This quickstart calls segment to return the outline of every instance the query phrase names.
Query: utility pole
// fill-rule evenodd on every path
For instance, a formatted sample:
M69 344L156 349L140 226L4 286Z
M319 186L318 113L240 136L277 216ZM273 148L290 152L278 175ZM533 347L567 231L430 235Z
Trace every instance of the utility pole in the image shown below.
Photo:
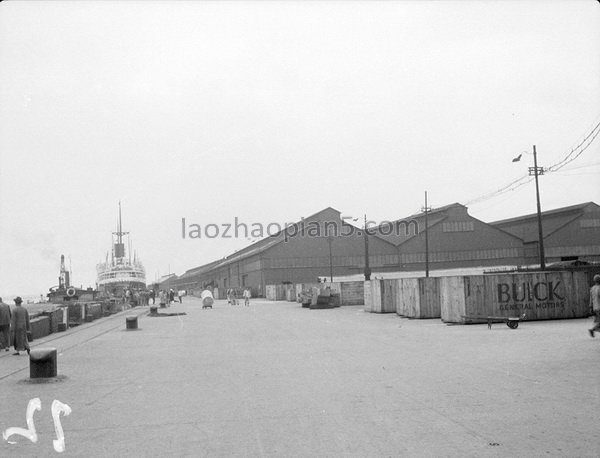
M536 146L533 144L534 167L529 167L529 176L534 175L535 179L536 193L537 209L538 231L538 241L540 262L540 266L541 270L545 270L545 257L543 235L541 209L538 176L544 174L544 170L543 167L538 167L537 162Z
M428 213L430 209L427 204L428 204L427 199L427 191L425 191L425 205L422 210L424 211L425 219L425 276L429 278L429 254L428 233Z
M330 282L333 283L333 272L332 253L332 246L333 236L329 235L328 237L329 251L329 257L330 277Z
M371 272L371 270L369 264L369 251L368 230L367 226L366 213L364 216L364 230L363 230L365 246L365 259L364 276L366 281L370 280Z

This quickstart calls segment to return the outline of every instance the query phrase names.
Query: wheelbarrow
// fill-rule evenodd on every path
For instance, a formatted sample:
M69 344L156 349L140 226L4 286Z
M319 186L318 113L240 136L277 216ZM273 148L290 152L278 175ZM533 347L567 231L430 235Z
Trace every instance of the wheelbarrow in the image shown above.
M524 312L522 315L515 317L486 316L482 315L462 315L462 318L466 320L464 321L469 324L474 324L477 322L483 323L487 322L488 326L488 329L491 329L493 323L505 323L509 328L514 329L518 328L519 322L525 319L526 314Z

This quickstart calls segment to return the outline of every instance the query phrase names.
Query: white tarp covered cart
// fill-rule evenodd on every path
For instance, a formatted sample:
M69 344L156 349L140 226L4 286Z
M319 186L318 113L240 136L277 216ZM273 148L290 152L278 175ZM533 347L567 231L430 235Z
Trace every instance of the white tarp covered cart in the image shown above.
M212 308L213 302L214 304L214 299L211 291L209 290L205 290L201 292L202 307L203 309L208 308Z

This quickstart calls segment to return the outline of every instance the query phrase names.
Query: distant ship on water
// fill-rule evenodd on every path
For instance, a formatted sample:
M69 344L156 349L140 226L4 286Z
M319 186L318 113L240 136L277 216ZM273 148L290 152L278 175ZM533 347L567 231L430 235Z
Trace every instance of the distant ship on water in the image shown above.
M129 239L129 232L124 232L122 228L121 205L119 201L119 213L116 232L112 232L113 236L112 250L109 258L109 253L107 252L105 262L97 264L97 286L98 290L114 295L121 296L126 289L137 290L146 289L146 276L144 267L134 250L132 260L131 253L131 245ZM125 249L124 237L127 237L128 245L127 253Z

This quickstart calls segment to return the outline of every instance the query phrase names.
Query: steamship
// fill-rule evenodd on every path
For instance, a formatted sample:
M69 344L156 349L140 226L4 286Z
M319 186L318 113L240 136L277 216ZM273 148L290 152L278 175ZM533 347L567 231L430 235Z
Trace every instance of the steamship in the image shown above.
M129 238L129 232L124 232L122 228L121 205L119 201L119 213L116 232L112 232L113 236L112 250L109 258L109 254L107 251L105 262L97 264L97 286L98 290L113 296L121 296L125 290L129 289L134 290L146 289L145 269L134 250L133 259L131 258L131 246ZM126 253L124 242L126 236L129 245Z

